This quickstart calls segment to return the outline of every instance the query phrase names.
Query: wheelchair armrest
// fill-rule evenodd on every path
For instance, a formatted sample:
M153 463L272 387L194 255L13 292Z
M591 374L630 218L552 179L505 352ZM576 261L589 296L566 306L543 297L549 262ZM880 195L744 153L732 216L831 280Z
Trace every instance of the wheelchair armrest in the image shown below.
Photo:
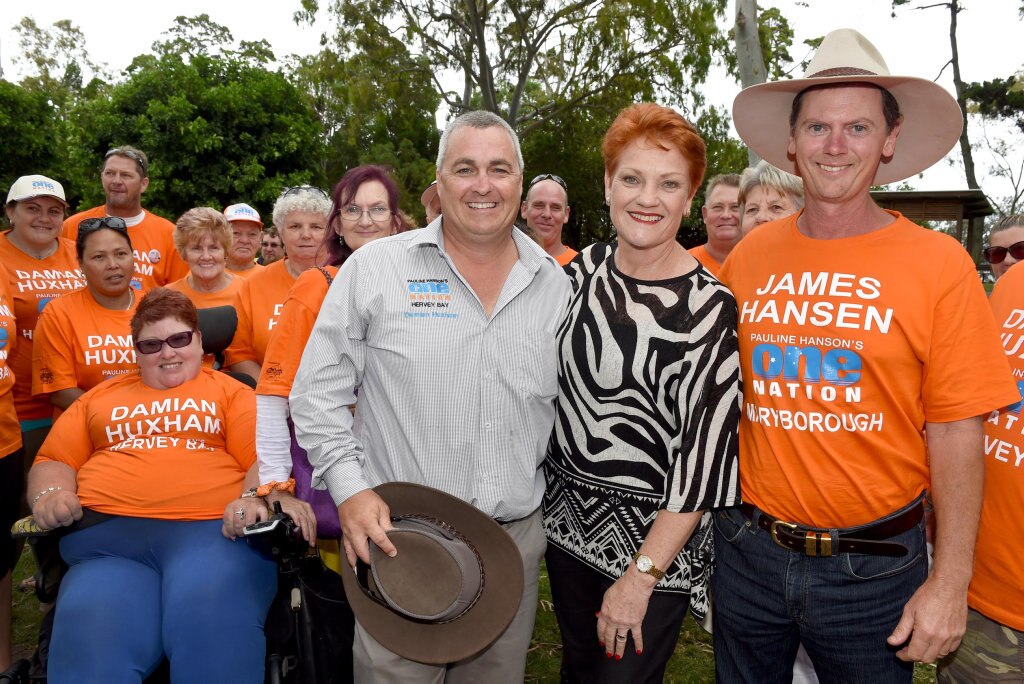
M11 528L11 537L15 539L24 539L48 536L54 531L42 528L31 514L16 521Z

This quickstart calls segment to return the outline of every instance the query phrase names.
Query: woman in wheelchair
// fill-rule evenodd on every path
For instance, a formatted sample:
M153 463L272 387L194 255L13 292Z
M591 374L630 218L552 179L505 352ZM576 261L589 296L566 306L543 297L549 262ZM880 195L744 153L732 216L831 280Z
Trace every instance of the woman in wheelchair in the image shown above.
M80 397L56 422L29 474L32 513L43 528L67 527L83 517L83 509L106 516L105 521L68 533L59 544L69 568L59 591L49 662L49 682L140 682L168 657L173 682L263 682L265 643L262 625L276 588L276 565L236 539L246 525L268 518L264 502L245 491L257 483L254 446L255 398L252 390L221 373L201 367L202 350L195 307L183 293L157 287L144 298L130 321L140 373L107 380Z

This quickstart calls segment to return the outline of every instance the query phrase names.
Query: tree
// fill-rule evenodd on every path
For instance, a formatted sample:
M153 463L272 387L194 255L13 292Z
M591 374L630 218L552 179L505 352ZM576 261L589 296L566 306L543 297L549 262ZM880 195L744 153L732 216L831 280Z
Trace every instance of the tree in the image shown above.
M963 115L963 126L959 141L966 181L969 189L980 189L975 172L975 164L968 130L967 101L965 93L966 85L961 78L959 59L959 49L957 39L957 25L959 13L965 10L960 0L949 0L945 2L939 2L911 7L915 10L923 10L939 7L946 7L950 13L949 38L951 51L949 59L942 67L937 78L947 68L951 66L957 102ZM980 220L972 220L969 225L966 246L973 258L978 259L981 254L982 226ZM909 4L912 0L892 0L893 16L897 7Z
M244 200L267 212L283 187L303 183L323 184L324 179L317 164L321 156L320 123L302 94L283 74L269 70L265 64L274 57L265 44L245 44L239 49L207 39L202 49L179 50L203 41L188 39L189 31L230 41L230 36L202 16L190 20L178 19L168 41L153 46L157 54L138 55L126 71L126 80L110 88L106 96L81 103L73 112L74 138L68 148L69 159L83 186L87 203L100 203L103 195L94 170L106 149L119 144L131 144L144 149L151 159L150 185L145 198L146 207L173 218L196 205L222 206Z
M977 108L977 112L984 117L993 118L1002 118L1010 120L1024 133L1024 83L1018 74L1005 79L996 79L979 83L975 82L966 84L964 94L968 101Z
M360 164L373 163L389 167L400 189L401 205L415 218L422 220L425 216L418 196L435 175L434 167L439 137L435 118L440 99L433 87L430 67L423 58L413 57L402 42L375 23L351 32L352 44L328 46L317 55L298 60L292 70L292 77L307 96L322 124L324 151L321 167L326 177L333 183L348 169Z
M20 83L26 88L43 93L51 100L59 115L63 116L66 112L84 93L86 86L84 79L86 71L101 79L106 77L105 69L91 60L85 47L86 41L79 28L67 20L59 20L48 28L39 27L31 17L25 17L13 28L18 37L19 51L12 60L30 74Z
M548 122L581 107L621 80L651 80L664 101L698 107L704 102L700 86L706 77L714 55L726 42L715 21L724 11L725 0L562 0L554 3L541 0L510 0L503 2L436 0L331 0L330 9L338 21L338 44L351 44L353 32L377 23L382 33L395 26L401 39L431 66L430 76L448 109L456 114L469 109L485 109L500 114L524 136ZM314 14L320 0L302 0L301 18ZM462 87L453 90L444 75L455 73Z
M0 140L6 141L4 154L0 156L0 188L8 189L19 176L31 174L43 174L61 181L65 180L58 161L63 152L58 143L56 131L57 123L52 106L44 93L0 80Z

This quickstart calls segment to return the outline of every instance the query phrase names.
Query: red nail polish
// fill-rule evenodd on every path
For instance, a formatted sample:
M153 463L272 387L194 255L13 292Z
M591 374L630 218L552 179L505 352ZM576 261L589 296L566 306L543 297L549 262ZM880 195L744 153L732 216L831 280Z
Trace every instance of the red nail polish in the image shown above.
M596 611L595 613L595 617L600 617L600 611Z
M603 649L604 645L604 642L600 641L599 640L599 644Z
M637 656L638 656L642 655L642 651L639 649L637 649L636 652Z
M622 655L620 654L616 654L615 658L617 661L622 659Z
M612 657L612 653L607 653L606 651L606 657L609 659L613 658Z

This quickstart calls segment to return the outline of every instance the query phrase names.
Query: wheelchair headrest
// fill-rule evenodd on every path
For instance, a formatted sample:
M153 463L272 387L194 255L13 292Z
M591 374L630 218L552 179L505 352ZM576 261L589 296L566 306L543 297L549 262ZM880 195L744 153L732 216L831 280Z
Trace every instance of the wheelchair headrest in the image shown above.
M233 338L237 325L237 313L233 306L227 305L198 310L198 325L202 338L204 354L220 354L229 346Z

